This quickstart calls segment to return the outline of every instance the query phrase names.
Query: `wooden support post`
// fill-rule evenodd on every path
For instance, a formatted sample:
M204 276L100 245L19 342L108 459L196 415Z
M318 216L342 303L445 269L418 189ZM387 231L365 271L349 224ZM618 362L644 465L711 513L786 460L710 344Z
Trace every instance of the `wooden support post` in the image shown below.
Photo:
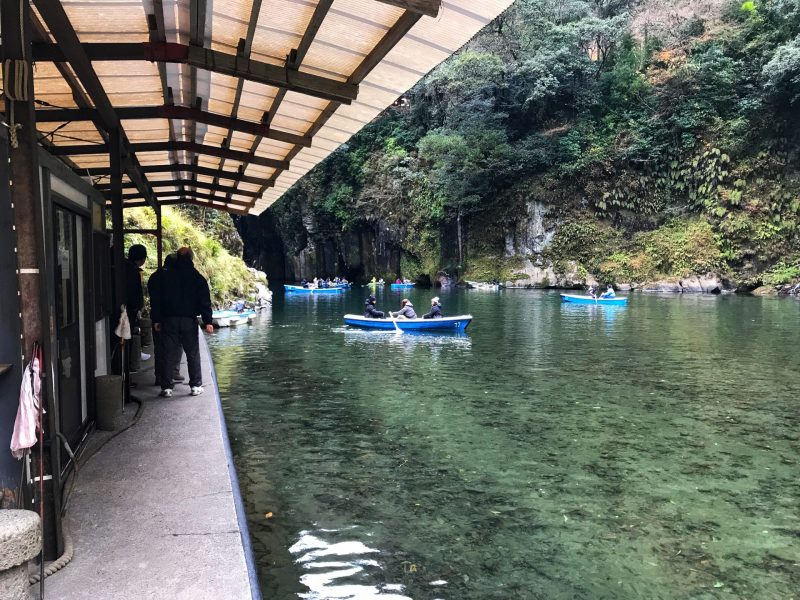
M163 266L163 242L162 219L162 208L158 203L155 210L156 216L156 233L157 255L157 267L160 268Z
M52 473L52 484L47 487L44 500L44 558L53 559L64 550L60 527L60 512L61 482L59 470L61 447L55 436L58 431L58 407L54 392L55 363L51 341L55 331L55 316L48 303L48 265L45 235L51 235L52 229L45 226L46 209L42 196L34 104L34 79L31 59L30 28L30 6L27 1L3 0L0 6L0 29L2 33L2 64L13 71L5 77L3 96L5 107L5 120L9 127L9 174L16 245L16 254L20 304L21 346L24 362L31 361L34 342L39 342L43 353L41 369L42 383L42 402L48 412L43 424L49 443L49 450L39 446L36 451L43 454L44 468Z
M120 131L117 129L109 131L110 194L112 221L112 233L115 303L114 310L112 314L112 324L114 328L120 315L120 305L126 303L124 267L124 234L122 188L122 148Z
M34 342L43 342L47 328L46 311L41 311L45 277L44 242L42 231L43 216L37 148L36 127L33 99L33 72L31 67L29 37L20 31L20 16L27 24L29 8L28 2L23 3L23 15L20 15L19 2L2 0L3 60L26 61L17 68L27 74L27 85L17 93L22 92L22 99L15 100L9 97L10 90L4 90L6 120L9 125L11 144L9 156L11 193L14 210L19 285L21 297L22 348L26 363L31 359L30 353Z

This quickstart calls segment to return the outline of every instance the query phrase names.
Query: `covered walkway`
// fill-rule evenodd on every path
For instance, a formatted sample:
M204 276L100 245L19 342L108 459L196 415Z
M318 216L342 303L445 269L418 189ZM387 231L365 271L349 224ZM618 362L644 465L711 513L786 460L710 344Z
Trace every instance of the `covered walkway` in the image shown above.
M68 600L106 598L138 600L145 598L238 600L259 597L252 569L245 515L238 510L239 494L207 345L201 342L205 394L190 398L187 385L177 385L173 399L160 398L153 383L152 358L133 376L137 384L132 392L143 401L143 411L137 424L105 444L80 471L69 505L66 522L75 547L74 559L65 569L46 579L45 597ZM98 431L91 444L97 444L110 434ZM136 404L127 404L126 416L134 417Z

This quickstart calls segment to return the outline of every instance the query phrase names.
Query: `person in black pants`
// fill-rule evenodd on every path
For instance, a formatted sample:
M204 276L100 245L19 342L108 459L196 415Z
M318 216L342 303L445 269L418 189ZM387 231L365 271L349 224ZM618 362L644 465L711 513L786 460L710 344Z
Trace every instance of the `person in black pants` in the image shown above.
M163 266L155 271L150 277L147 282L147 288L150 299L151 313L152 323L161 323L161 315L163 311L161 304L163 293L163 286L165 281L174 270L177 259L177 254L170 254L165 257ZM161 375L165 358L165 354L164 341L162 332L153 329L153 342L155 382L157 386L161 386ZM177 379L174 375L179 374L177 369L173 375L173 379Z
M160 378L163 397L171 397L173 389L172 374L179 364L182 349L186 353L189 375L190 395L195 396L203 393L201 363L200 359L197 316L200 315L206 332L213 333L211 301L209 287L205 278L194 268L192 249L184 247L178 251L175 266L164 280L160 290L160 297L156 302L159 307L158 320L154 317L154 329L162 333L166 360L163 362Z
M126 293L126 308L132 332L138 326L140 313L144 305L144 297L141 274L142 272L141 268L147 260L147 251L144 245L138 244L133 244L128 251L128 257L124 264L124 274Z

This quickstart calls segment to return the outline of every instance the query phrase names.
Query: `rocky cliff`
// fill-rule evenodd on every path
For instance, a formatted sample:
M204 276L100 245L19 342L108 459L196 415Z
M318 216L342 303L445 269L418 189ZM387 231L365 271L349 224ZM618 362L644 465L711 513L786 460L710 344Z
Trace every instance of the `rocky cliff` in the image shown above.
M238 219L246 261L280 280L339 275L354 279L409 277L427 283L498 279L510 285L576 287L593 280L676 291L721 291L785 285L800 277L800 4L794 0L671 2L656 0L569 0L556 6L543 0L518 0L516 4L371 124L312 171L262 216Z

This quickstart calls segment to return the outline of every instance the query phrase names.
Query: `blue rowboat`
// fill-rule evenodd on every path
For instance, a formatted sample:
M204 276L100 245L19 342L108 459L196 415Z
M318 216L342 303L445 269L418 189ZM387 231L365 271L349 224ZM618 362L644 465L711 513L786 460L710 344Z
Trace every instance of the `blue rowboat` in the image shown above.
M434 319L370 319L361 315L348 314L343 317L346 325L364 328L388 331L395 331L395 322L398 328L404 331L441 331L464 332L472 319L472 315L464 315Z
M305 288L301 286L297 286L284 284L285 292L290 293L320 294L334 294L343 292L346 288L342 287L316 288Z
M609 298L605 299L601 298L595 298L585 295L560 294L562 302L568 303L585 304L620 306L627 305L628 297L623 297Z
M391 283L390 288L394 290L407 289L413 288L416 285L413 283L401 283L403 284Z

